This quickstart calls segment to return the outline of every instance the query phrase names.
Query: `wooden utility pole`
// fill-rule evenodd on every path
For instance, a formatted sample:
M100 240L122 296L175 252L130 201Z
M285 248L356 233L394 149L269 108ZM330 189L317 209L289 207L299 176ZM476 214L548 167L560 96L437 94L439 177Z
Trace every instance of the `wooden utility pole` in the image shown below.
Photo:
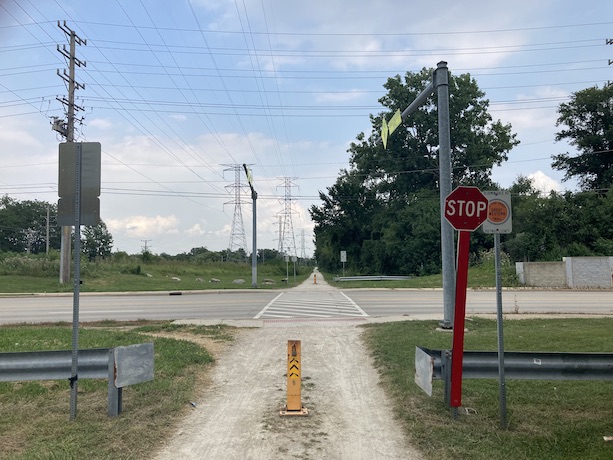
M56 120L53 125L53 129L61 134L65 138L67 142L74 142L75 111L83 110L83 108L75 104L75 89L85 89L85 84L78 83L75 79L75 67L86 67L86 62L79 60L76 56L76 45L87 45L86 41L77 36L75 32L68 27L65 20L62 25L58 20L58 27L66 34L69 39L69 50L66 49L66 45L57 46L57 50L66 58L68 66L68 73L65 68L62 73L58 68L57 73L67 84L68 90L68 98L57 98L66 108L66 114L67 122L63 123ZM72 230L72 226L63 226L61 238L60 273L59 280L61 284L67 283L70 279L71 234Z

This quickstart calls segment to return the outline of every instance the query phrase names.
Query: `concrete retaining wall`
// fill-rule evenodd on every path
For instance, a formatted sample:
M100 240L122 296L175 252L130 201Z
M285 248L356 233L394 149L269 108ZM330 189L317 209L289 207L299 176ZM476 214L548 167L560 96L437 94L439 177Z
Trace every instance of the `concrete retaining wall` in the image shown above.
M516 270L521 284L534 287L566 287L566 271L564 262L518 262L516 265Z
M613 257L565 257L562 262L516 262L516 272L521 284L533 287L545 287L590 288L600 288L609 289L613 287Z
M566 265L566 278L567 286L571 288L609 288L613 287L613 257L568 257L563 259Z

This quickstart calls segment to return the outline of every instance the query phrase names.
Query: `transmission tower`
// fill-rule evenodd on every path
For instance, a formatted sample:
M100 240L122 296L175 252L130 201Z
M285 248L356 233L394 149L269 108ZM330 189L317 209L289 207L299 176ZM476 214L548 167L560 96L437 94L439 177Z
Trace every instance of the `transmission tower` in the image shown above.
M222 165L227 167L224 171L234 171L234 183L226 186L225 188L234 191L234 197L232 201L223 204L234 204L234 213L228 250L229 253L242 248L247 255L247 247L241 207L242 204L248 204L247 202L242 200L242 190L246 187L241 185L241 174L243 174L243 164L229 164L227 165Z
M292 181L296 178L285 178L282 178L283 182L279 187L284 187L283 210L279 213L280 221L279 252L284 253L289 256L297 256L297 252L292 220L292 214L297 214L293 209L292 188L297 186Z

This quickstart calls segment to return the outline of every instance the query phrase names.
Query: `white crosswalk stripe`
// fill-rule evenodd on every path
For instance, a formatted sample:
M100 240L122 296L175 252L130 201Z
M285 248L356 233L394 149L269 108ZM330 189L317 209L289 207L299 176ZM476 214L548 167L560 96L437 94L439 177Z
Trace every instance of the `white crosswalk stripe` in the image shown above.
M291 291L282 293L277 296L256 315L253 319L278 318L323 318L346 317L364 317L368 316L357 304L342 292L329 290L321 292Z

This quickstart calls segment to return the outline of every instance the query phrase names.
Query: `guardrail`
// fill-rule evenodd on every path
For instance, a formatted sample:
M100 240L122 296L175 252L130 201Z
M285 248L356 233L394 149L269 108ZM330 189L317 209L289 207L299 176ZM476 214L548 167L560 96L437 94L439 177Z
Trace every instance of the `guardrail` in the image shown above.
M77 360L78 378L108 378L108 416L118 416L122 410L122 391L123 387L134 384L154 380L154 355L153 342L135 345L98 349L84 349L78 350ZM71 376L72 356L72 350L55 351L19 352L0 353L0 381L49 380L70 380Z
M504 352L504 373L506 378L515 379L546 380L613 380L613 353L534 352ZM452 354L450 350L435 350L422 347L416 347L415 356L415 380L418 385L431 396L433 379L443 379L445 384L445 399L448 403L451 383L451 364ZM463 357L462 374L463 378L497 379L499 375L498 352L464 351Z
M411 278L410 276L401 276L389 275L391 276L383 275L372 275L374 276L366 275L360 276L352 276L334 277L333 281L337 282L350 281L390 281L407 280Z

